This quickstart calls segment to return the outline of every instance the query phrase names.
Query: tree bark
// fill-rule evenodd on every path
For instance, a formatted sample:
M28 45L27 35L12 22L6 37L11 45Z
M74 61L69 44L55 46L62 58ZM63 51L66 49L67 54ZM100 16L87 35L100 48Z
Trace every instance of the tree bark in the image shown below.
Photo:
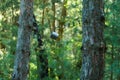
M43 33L40 34L40 32L42 32L42 30L41 31L39 30L38 25L35 16L34 16L34 33L37 36L38 46L37 46L37 49L36 52L37 52L36 57L37 58L37 71L38 71L38 76L37 77L38 80L44 80L44 78L48 77L48 59L47 59L47 55L45 54L45 49L43 49L43 41L42 40L41 34L42 34L43 37ZM44 25L44 20L42 20L42 25ZM43 17L42 19L44 19ZM44 16L43 16L44 17Z
M59 41L63 38L64 26L65 22L65 18L67 14L66 6L65 5L67 4L67 0L63 0L62 7L61 17L60 15L61 19L60 21L59 19L59 27L58 34L59 32L59 37L58 41Z
M14 70L12 78L12 80L27 80L27 76L29 72L29 65L30 49L30 36L32 31L33 23L33 0L21 0L20 9L19 25L18 34L18 38L16 50L16 55L14 65Z
M111 47L112 45L111 54L111 65L110 63L111 67L110 78L110 80L113 80L113 67L114 55L114 45L112 43Z
M104 71L104 55L106 47L103 39L103 30L105 25L104 21L105 23L104 10L104 5L103 0L83 0L83 8L82 17L83 15L82 22L83 38L82 43L82 47L81 47L83 55L82 53L82 64L80 80L101 80L103 79Z

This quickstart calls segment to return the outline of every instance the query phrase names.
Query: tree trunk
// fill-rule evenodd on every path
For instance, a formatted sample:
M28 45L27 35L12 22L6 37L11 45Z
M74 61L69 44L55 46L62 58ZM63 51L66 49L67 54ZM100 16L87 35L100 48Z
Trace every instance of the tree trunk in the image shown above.
M44 78L48 77L48 59L47 59L47 55L45 54L45 49L43 49L43 41L42 40L41 34L42 34L43 37L43 33L40 34L40 32L42 32L42 30L41 31L39 30L38 25L35 16L34 16L34 35L36 35L37 36L38 45L37 48L36 48L37 50L36 50L37 54L36 54L36 58L37 58L37 71L38 71L38 76L37 76L37 80L43 80ZM44 20L42 20L42 26L44 24ZM42 19L44 19L43 17ZM43 16L44 17L44 16Z
M103 0L83 0L83 10L82 17L83 15L82 22L83 38L82 43L82 47L81 47L83 55L82 53L82 62L81 75L80 80L102 80L104 72L104 58L105 48L106 50L105 44L103 38L103 34L104 24L105 26L104 22L105 20L104 15L103 4Z
M20 9L19 25L18 34L18 38L16 50L16 55L14 65L14 70L12 78L12 80L27 80L27 76L29 72L29 65L30 49L30 36L32 31L33 23L33 0L21 0Z
M111 56L111 65L110 63L111 67L111 71L110 76L110 80L113 80L113 68L114 56L114 46L112 42Z

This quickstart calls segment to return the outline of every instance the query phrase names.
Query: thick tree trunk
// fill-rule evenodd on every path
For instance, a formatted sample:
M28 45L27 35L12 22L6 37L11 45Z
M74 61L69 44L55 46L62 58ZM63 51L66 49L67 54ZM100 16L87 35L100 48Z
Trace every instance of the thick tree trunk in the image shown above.
M104 15L103 11L104 13L103 6L103 0L83 0L83 10L82 17L83 15L82 22L83 22L82 25L83 34L82 47L81 47L83 55L82 53L82 64L80 80L102 80L104 72L104 59L105 47L106 49L105 44L103 38L103 33L104 25L105 25L104 23L105 19L103 13Z
M14 70L12 78L12 80L27 80L27 75L29 72L29 65L30 49L30 36L32 31L33 21L33 0L21 0L20 11L19 23L18 36L17 46L16 53L15 61L14 66Z

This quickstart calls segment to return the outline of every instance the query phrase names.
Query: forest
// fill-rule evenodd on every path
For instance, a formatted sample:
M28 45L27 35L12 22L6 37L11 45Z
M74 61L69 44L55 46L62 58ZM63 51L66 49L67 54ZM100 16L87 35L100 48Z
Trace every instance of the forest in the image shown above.
M119 6L120 0L0 0L0 80L120 80L120 28L120 4Z

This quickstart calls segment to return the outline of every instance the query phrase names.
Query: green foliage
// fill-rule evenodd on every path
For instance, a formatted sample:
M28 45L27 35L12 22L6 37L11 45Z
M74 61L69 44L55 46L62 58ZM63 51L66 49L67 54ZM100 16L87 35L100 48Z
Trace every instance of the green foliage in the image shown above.
M120 21L119 16L120 18L119 11L120 11L119 6L120 8L119 4L120 2L119 0L113 1L114 0L109 1L111 0L106 0L105 9L106 17L106 21L105 34L105 38L107 45L108 49L106 55L106 63L105 76L105 80L110 80L108 79L113 80L118 80L120 79L119 77L120 73L119 68L120 67L119 62L120 64L119 60L120 56L119 51L120 46L118 45L120 45L120 41L118 40L120 40L120 36L119 31L120 33L120 28L119 23L120 25Z
M52 4L49 0L44 4L43 5L42 0L36 0L34 3L34 12L38 22L37 22L39 25L40 33L44 35L42 35L45 52L45 53L48 57L47 56L48 62L48 66L49 76L44 79L47 80L60 80L59 77L62 80L79 80L81 64L81 53L80 49L82 41L82 32L81 25L82 27L81 20L81 11L82 7L81 0L67 0L67 4L63 5L66 7L67 11L67 15L64 20L61 19L61 8L62 1L60 0L54 0L52 1L57 1L56 4L56 14L55 19L57 20L65 21L63 37L61 41L57 41L50 39L50 33L51 33L50 29L53 17ZM0 80L10 80L13 70L14 61L16 46L17 38L17 34L19 9L19 1L17 0L1 0L0 11ZM120 53L119 55L120 49L120 24L120 16L119 14L120 10L119 5L120 1L119 0L113 1L115 0L106 0L105 3L106 26L105 29L105 39L107 47L107 52L105 56L106 57L105 62L106 62L105 69L105 75L104 80L116 80L120 80L119 76L120 74ZM39 53L35 51L38 43L37 44L37 40L35 36L32 36L31 41L31 50L30 69L29 80L36 80L38 75L37 66L37 62L36 55ZM43 9L45 9L44 18L44 24L41 23L43 15L42 14ZM56 32L58 32L60 26L56 26ZM113 75L112 79L111 79L111 75Z
M3 55L1 60L0 58L0 80L10 80L12 74L11 74L13 70L13 68L14 56L9 53L4 53L4 55ZM7 52L6 50L5 52Z

